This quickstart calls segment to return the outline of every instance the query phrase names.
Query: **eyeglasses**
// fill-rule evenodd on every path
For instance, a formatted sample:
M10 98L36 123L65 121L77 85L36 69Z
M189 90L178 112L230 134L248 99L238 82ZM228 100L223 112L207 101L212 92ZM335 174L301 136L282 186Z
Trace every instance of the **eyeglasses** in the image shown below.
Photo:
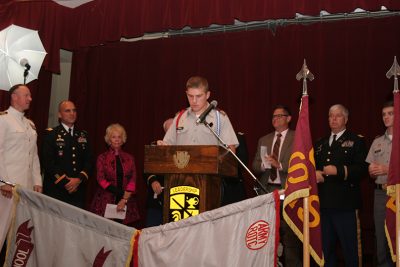
M290 115L284 114L275 114L271 116L273 117L271 118L278 118L287 117Z

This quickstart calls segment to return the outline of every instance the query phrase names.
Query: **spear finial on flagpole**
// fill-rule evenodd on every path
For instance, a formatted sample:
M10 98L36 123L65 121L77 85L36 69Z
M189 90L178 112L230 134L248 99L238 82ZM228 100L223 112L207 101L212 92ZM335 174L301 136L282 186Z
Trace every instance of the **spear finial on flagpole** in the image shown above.
M400 76L400 67L397 61L397 59L395 55L394 57L394 61L391 67L387 73L386 72L386 76L389 80L393 75L394 77L394 86L393 93L398 92L399 92L398 85L398 76Z
M296 79L300 81L302 78L303 80L303 93L302 91L303 96L306 95L308 95L307 90L307 80L308 78L311 82L314 78L314 75L311 73L306 64L306 60L304 59L303 65L301 69L297 75L296 74Z

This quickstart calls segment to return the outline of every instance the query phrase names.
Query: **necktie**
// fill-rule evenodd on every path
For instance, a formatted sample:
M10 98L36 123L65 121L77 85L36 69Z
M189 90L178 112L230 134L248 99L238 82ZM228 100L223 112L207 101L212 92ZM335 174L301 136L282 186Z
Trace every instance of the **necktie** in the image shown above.
M333 135L333 139L331 145L332 147L336 141L336 139L337 135L335 134Z
M69 128L68 131L69 135L73 136L72 135L72 128Z
M279 133L275 136L277 137L273 147L272 156L272 157L278 161L279 157L279 151L280 147L281 139L282 134ZM273 182L277 177L277 172L278 170L274 167L272 167L271 170L270 178Z

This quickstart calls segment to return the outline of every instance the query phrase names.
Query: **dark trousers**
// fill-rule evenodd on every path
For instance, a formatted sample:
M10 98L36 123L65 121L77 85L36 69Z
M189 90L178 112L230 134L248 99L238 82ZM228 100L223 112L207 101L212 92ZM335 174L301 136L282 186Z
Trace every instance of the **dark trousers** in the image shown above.
M358 267L358 250L357 227L357 218L355 210L321 209L321 217L322 239L323 250L325 261L325 267L332 267L337 266L336 247L337 240L340 243L344 258L346 267Z
M392 267L396 264L392 261L385 232L386 201L387 199L386 191L379 189L375 189L374 194L374 222L375 226L376 248L376 267Z
M147 211L146 223L146 227L158 226L162 224L163 224L163 211L162 207L158 208L149 208Z
M284 266L293 267L301 267L303 264L303 248L302 243L300 240L286 222L283 218L283 201L281 201L280 206L281 206L280 215L280 234L281 238L280 239L283 246L283 254ZM272 192L275 190L280 190L282 185L276 185L268 183L266 186L267 192Z
M1 250L0 255L0 266L4 266L3 265L5 261L6 253L7 243L7 239L6 241L5 239L4 244Z

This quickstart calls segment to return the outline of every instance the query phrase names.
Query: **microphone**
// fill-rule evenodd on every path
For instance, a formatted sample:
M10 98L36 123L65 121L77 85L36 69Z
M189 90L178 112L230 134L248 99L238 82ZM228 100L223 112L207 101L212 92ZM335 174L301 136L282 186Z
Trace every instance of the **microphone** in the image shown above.
M210 112L213 109L217 107L218 102L215 100L213 100L208 107L199 117L196 121L196 125L197 124L203 123L206 117Z
M20 65L24 67L29 71L31 67L29 64L29 62L26 58L22 58L20 61Z

